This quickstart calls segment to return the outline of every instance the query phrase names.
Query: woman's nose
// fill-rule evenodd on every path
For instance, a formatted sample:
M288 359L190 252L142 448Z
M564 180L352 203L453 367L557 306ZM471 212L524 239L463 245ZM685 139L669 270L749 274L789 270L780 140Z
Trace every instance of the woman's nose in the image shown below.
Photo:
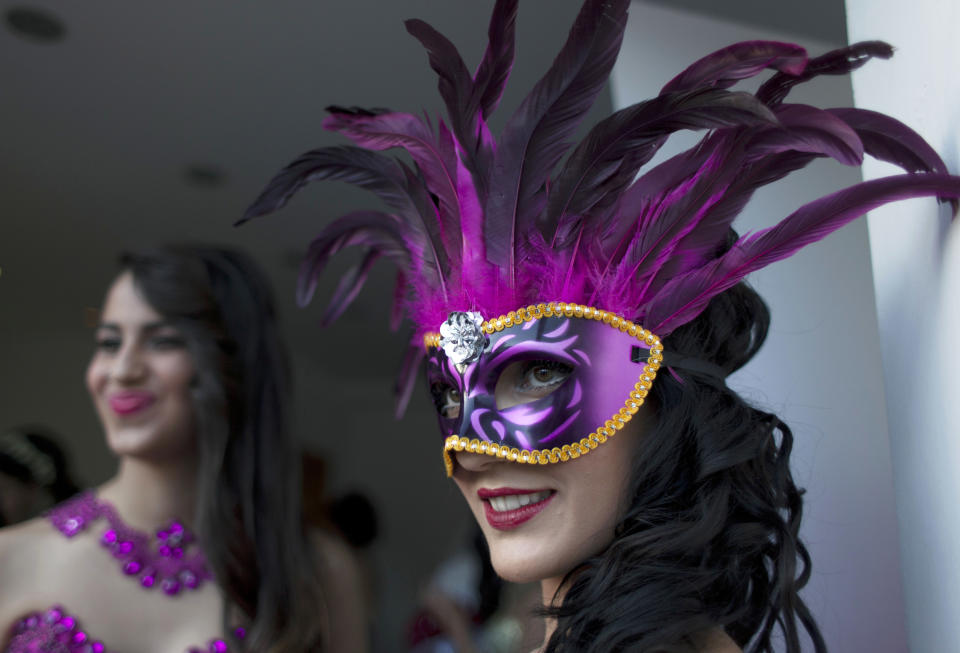
M478 472L486 470L495 465L506 464L507 461L498 458L494 456L463 451L452 452L455 461L458 466L469 472Z
M142 353L138 347L132 346L122 348L114 359L111 369L111 376L116 382L127 384L136 382L143 379L146 373L146 365Z

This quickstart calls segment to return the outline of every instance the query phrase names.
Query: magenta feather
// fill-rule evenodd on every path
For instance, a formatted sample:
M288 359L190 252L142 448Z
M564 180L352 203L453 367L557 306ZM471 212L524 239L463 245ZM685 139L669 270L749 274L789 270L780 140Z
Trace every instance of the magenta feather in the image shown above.
M627 15L628 0L586 0L570 32L568 39L547 73L536 85L505 126L495 157L486 209L485 245L488 260L501 269L504 283L509 287L515 286L518 242L532 226L544 203L545 184L554 167L569 147L568 139L591 106L607 79L620 48Z
M752 77L769 68L791 75L799 75L803 70L807 62L807 54L805 49L795 44L770 41L747 41L734 44L714 52L695 62L665 85L661 90L661 94L683 91L700 88L728 88L738 81Z
M736 285L749 273L792 255L801 248L822 238L867 212L889 202L918 197L960 197L960 177L934 174L914 175L907 174L867 181L807 204L774 226L742 238L725 254L700 268L675 278L663 286L661 290L643 309L643 323L657 334L665 335L697 316L714 296Z

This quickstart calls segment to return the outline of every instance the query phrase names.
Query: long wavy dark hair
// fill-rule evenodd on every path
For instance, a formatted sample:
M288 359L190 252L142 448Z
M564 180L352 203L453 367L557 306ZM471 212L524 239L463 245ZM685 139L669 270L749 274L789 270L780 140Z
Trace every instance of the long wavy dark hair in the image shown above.
M302 527L298 452L288 427L289 371L286 352L279 333L272 293L264 276L249 257L236 251L206 246L171 246L122 254L119 265L132 273L135 286L156 311L182 331L197 371L191 392L198 426L198 460L197 529L200 543L227 601L223 626L229 634L237 616L247 623L245 640L234 645L250 651L311 651L320 649L319 615L322 609L316 566Z
M545 614L557 619L557 629L548 643L547 652L696 651L691 635L722 627L741 648L756 653L773 651L774 632L780 629L787 653L799 653L803 628L819 653L827 648L811 613L798 594L810 576L810 557L799 537L803 493L795 484L789 468L792 432L777 416L752 407L714 375L677 370L680 380L662 369L651 391L653 418L638 441L629 487L629 500L608 548L569 574L562 587L567 591L560 605L543 609ZM711 362L729 374L746 364L763 344L769 325L769 311L759 295L743 283L714 298L705 312L664 339L665 350Z

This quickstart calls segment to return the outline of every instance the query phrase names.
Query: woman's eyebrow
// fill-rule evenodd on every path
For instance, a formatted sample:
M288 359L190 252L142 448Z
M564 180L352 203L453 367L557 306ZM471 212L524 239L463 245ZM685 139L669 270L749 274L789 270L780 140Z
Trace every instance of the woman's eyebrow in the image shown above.
M165 328L177 328L173 324L168 321L162 320L157 321L152 321L144 324L140 327L141 331L150 333ZM96 326L96 330L122 331L121 327L118 323L110 322L101 322Z
M152 332L166 328L176 328L173 324L168 321L164 320L160 320L147 323L142 326L142 330L145 332Z

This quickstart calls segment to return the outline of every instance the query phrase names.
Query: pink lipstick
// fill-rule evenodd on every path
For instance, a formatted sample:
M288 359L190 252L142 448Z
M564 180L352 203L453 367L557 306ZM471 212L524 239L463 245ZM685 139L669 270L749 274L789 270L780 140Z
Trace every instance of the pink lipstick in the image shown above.
M111 409L117 414L122 416L126 416L138 413L144 410L154 403L155 397L152 393L139 391L128 391L111 395L108 400Z
M535 490L525 489L505 488L489 489L483 488L478 491L478 496L484 503L485 515L488 522L493 528L500 530L511 530L530 520L545 508L555 495L554 490L544 489Z

